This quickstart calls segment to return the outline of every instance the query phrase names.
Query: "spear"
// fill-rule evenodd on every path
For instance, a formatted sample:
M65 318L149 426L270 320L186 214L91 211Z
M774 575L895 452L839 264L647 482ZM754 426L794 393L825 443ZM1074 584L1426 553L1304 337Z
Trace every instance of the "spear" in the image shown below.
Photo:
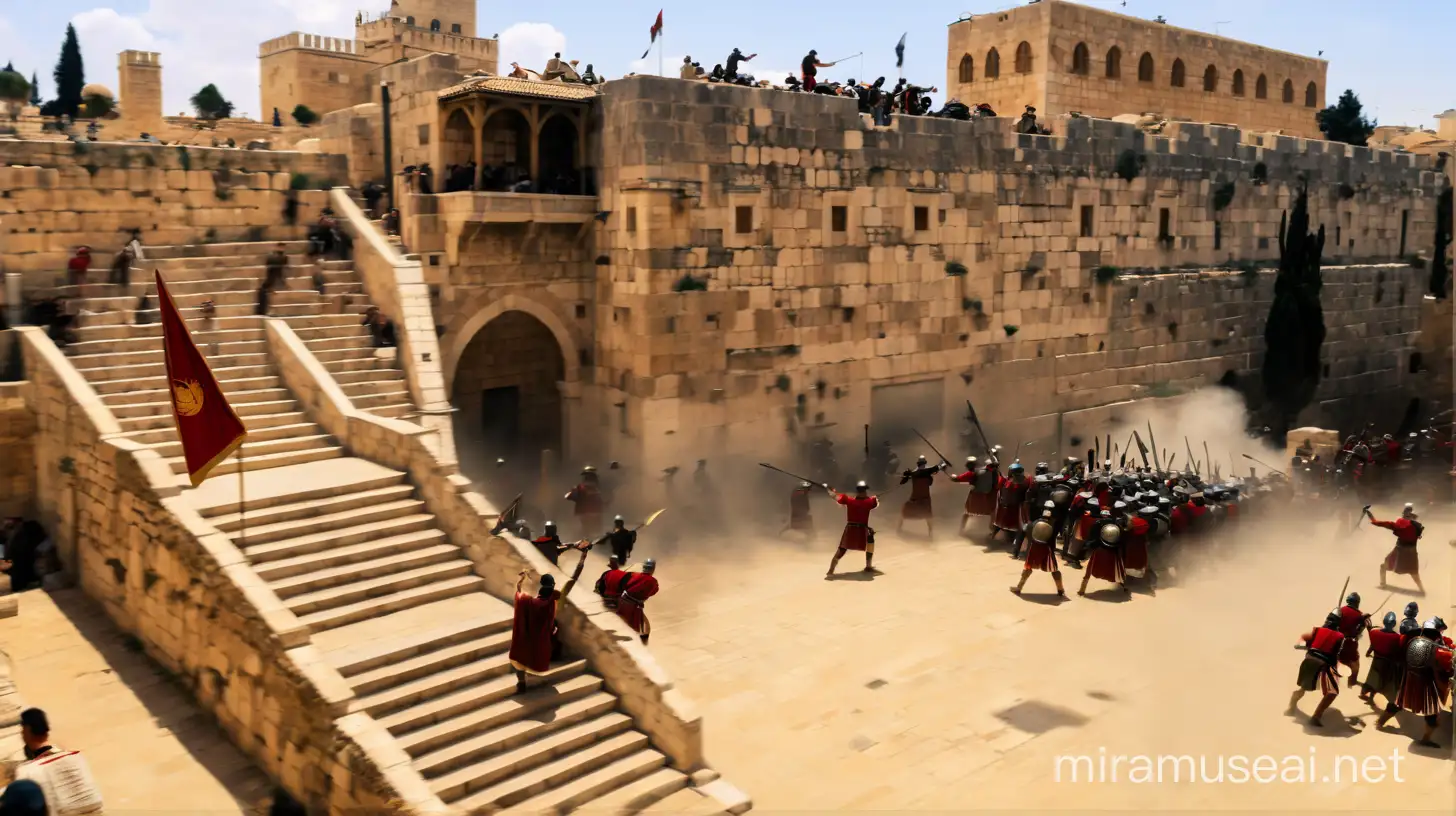
M1350 580L1348 575L1344 585L1342 588L1340 596L1336 606L1337 609L1344 604L1344 600L1346 596L1345 592L1348 588Z
M1209 453L1209 449L1206 440L1203 444L1205 451L1205 458L1204 462L1208 463L1213 468L1213 461ZM1214 478L1217 479L1216 471Z
M1260 465L1265 467L1273 473L1281 475L1288 475L1283 472L1276 469L1264 462L1253 457L1248 454L1242 454L1243 457Z
M1160 472L1162 469L1162 465L1159 459L1158 452L1159 451L1150 420L1148 423L1149 439L1149 443L1152 447L1152 451L1155 465Z
M1185 443L1187 450L1189 462L1194 471L1195 475L1199 475L1198 470L1197 463L1191 448L1191 442L1189 442L1188 438L1185 434Z
M1148 449L1141 439L1136 430L1134 430L1134 441L1136 442L1144 468L1148 467Z
M911 430L934 452L939 456L942 462L948 463L948 459L922 434L916 429L912 428Z

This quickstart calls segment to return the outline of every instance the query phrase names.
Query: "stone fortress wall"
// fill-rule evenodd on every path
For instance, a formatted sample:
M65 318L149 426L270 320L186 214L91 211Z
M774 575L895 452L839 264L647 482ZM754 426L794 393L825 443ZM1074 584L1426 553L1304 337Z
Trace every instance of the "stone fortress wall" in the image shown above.
M1408 372L1425 278L1399 259L1431 250L1436 190L1446 183L1423 157L1205 125L1172 125L1159 137L1107 120L1058 118L1051 136L1016 135L1008 118L972 122L898 117L890 128L872 128L847 100L639 77L608 83L602 107L601 209L612 214L598 236L598 252L610 257L597 282L592 396L604 458L644 459L648 467L681 464L696 451L747 451L780 445L785 429L832 425L822 432L857 449L863 424L882 425L901 402L920 404L919 426L958 428L966 397L974 398L984 422L1051 437L1088 409L1105 418L1126 400L1170 394L1233 377L1247 384L1261 364L1262 324L1272 285L1279 225L1303 179L1308 179L1312 221L1326 226L1327 374L1308 422L1337 422L1349 399L1389 394L1380 420L1396 422L1420 376ZM689 275L708 291L677 291Z
M1313 113L1325 106L1328 62L1060 0L1046 0L1004 11L974 16L949 26L946 95L972 105L986 101L1001 115L1017 116L1028 103L1046 117L1076 112L1097 118L1151 112L1170 118L1233 124L1248 130L1270 130L1310 138L1321 138Z

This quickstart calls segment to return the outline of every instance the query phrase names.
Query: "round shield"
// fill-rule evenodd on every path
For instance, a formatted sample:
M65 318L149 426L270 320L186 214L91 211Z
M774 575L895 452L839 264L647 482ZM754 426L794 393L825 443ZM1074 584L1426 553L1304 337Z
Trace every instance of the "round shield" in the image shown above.
M1104 523L1099 527L1098 534L1099 538L1103 544L1110 546L1117 544L1120 539L1122 531L1119 525L1112 523Z
M1407 644L1405 657L1406 667L1410 669L1424 669L1434 664L1437 643L1425 637L1415 637Z
M1065 485L1057 485L1050 490L1049 498L1058 509L1064 509L1069 506L1074 496L1072 489Z
M1032 524L1030 532L1030 537L1035 541L1042 544L1051 544L1054 540L1055 534L1055 530L1052 524L1048 521L1044 519L1039 519Z
M1170 519L1165 516L1159 515L1154 517L1154 524L1152 536L1155 539L1163 538L1169 534L1171 529L1170 523Z

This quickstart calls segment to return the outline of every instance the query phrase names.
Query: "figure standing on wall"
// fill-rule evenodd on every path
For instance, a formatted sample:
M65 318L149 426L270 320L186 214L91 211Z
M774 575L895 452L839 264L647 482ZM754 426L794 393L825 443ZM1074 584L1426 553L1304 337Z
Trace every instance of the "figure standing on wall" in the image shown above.
M756 57L756 53L745 56L739 49L735 47L728 57L724 67L724 80L730 83L738 81L738 67L740 63L750 61Z
M282 127L281 115L279 109L275 107L273 110L272 119L272 126L276 128L278 127Z
M801 65L803 91L812 93L817 85L817 68L832 67L837 63L825 63L818 61L817 51L811 49L803 59Z

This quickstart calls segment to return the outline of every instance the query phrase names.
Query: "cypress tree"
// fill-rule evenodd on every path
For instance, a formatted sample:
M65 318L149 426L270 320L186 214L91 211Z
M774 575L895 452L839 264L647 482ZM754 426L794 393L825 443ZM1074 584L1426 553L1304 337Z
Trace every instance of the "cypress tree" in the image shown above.
M73 118L77 116L83 103L82 90L85 84L84 64L74 25L68 24L65 38L54 73L56 88L56 111L58 115L67 115Z
M1306 187L1302 188L1291 213L1282 216L1279 231L1280 263L1275 285L1275 291L1265 329L1266 350L1262 373L1265 395L1274 407L1274 443L1282 446L1290 426L1314 397L1320 380L1322 367L1320 353L1326 332L1320 300L1322 282L1320 269L1325 233L1322 225L1316 233L1310 233Z
M38 80L38 74L33 72L31 83L31 96L29 101L32 106L39 107L42 103L42 99L39 91Z

